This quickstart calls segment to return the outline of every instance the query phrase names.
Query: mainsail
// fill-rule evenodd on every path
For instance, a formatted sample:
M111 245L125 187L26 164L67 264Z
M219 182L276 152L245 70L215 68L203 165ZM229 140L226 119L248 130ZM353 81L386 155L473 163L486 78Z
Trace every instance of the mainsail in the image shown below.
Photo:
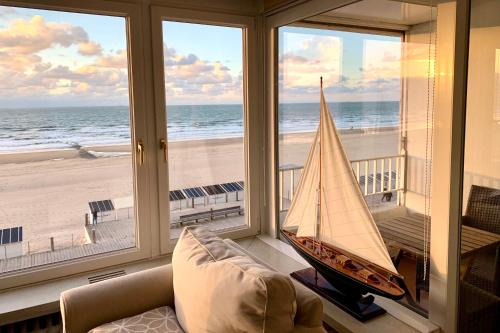
M318 240L325 242L351 253L398 275L374 220L368 208L353 172L350 162L344 150L334 124L333 120L321 89L320 118L320 123L294 197L282 228L297 227L297 237L314 237ZM320 217L318 221L318 208Z

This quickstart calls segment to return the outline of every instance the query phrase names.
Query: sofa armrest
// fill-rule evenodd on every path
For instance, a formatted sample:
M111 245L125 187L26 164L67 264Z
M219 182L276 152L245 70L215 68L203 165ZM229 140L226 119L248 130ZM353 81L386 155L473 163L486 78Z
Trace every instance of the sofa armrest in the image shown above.
M323 323L323 304L319 297L309 289L304 286L299 282L298 282L293 279L291 280L294 284L296 291L297 312L295 318L295 324L299 326L312 328L315 327L322 327Z
M167 305L174 308L173 277L171 264L146 270L120 277L72 289L61 293L60 304L65 333L81 333L86 332L100 325L147 311L158 307Z

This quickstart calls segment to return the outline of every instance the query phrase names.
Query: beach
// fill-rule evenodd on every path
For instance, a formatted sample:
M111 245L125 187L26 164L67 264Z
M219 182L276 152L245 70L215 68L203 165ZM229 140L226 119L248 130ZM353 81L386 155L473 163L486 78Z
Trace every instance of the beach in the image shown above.
M84 226L85 222L85 215L88 211L88 202L92 201L130 197L133 190L131 157L128 145L105 145L101 146L85 146L78 149L62 149L30 152L0 153L0 228L23 226L24 243L30 242L30 251L41 251L50 249L50 237L54 237L55 247L78 245L85 242ZM244 180L243 138L189 140L169 142L170 189L174 189ZM350 159L358 159L381 156L394 155L398 153L399 133L396 128L386 128L378 130L342 130L341 136ZM314 133L303 133L285 134L280 137L280 164L292 163L302 165L307 155Z

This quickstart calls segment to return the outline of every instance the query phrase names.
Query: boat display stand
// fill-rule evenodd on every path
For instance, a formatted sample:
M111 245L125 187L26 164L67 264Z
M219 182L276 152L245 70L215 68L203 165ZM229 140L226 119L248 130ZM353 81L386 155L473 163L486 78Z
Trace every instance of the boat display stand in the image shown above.
M339 290L326 280L321 274L311 267L291 273L290 275L295 279L301 283L340 308L360 321L363 322L383 314L387 312L385 310L373 302L374 297L370 295L364 297L353 289L353 292L348 294Z

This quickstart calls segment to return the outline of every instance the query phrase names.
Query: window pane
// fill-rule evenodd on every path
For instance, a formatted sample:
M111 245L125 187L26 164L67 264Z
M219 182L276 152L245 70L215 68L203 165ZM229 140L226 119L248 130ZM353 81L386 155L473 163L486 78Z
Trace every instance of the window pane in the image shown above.
M165 21L163 27L164 58L168 146L171 238L178 238L183 225L193 223L202 223L217 231L239 228L246 225L244 214L245 205L243 192L245 175L244 146L243 71L243 30L239 28Z
M463 195L463 213L461 234L462 244L460 291L460 302L459 325L461 332L497 332L499 328L500 303L500 154L500 42L498 38L500 31L500 3L474 0L471 3L471 20L470 35L466 126Z
M296 194L306 160L319 123L320 77L323 77L323 90L341 140L360 188L395 266L404 279L408 292L402 303L422 314L426 313L428 301L429 268L429 247L427 242L430 238L430 206L432 163L432 125L435 54L434 50L435 8L425 6L386 1L364 1L325 13L326 16L358 19L361 25L370 22L396 22L407 25L406 36L373 30L337 29L319 24L314 27L287 26L279 29L279 90L278 129L279 139L278 176L279 182L277 194L281 225L285 220L290 206Z
M133 169L131 155L131 139L127 58L126 22L124 18L9 7L0 7L0 226L3 235L11 235L2 238L0 249L0 273L111 251L134 247L135 242Z

